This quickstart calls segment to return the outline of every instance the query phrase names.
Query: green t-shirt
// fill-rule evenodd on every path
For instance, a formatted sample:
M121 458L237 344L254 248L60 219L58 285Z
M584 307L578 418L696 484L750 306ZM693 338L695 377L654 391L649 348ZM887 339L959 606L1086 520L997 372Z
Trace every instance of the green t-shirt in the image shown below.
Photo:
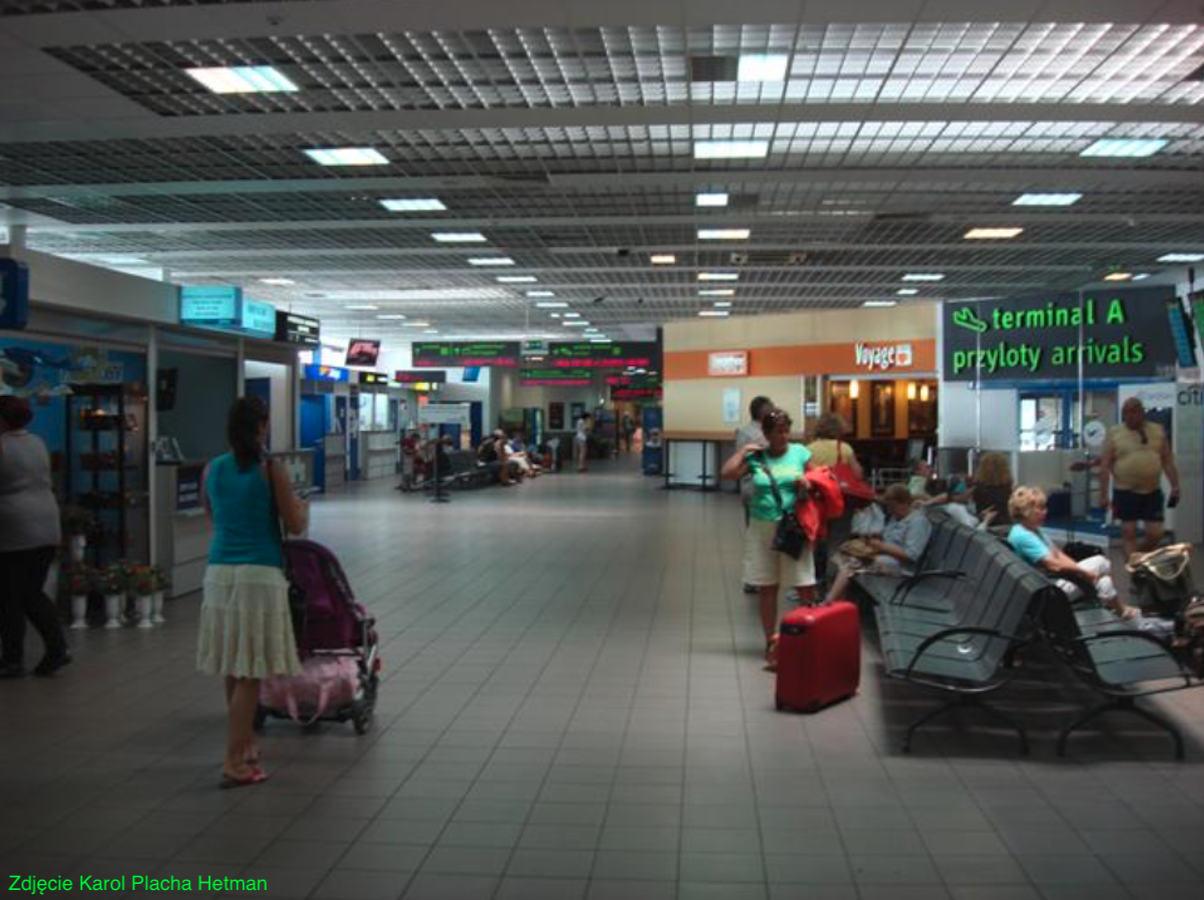
M789 444L785 452L780 457L772 457L764 450L769 469L767 473L759 453L749 454L746 458L750 469L752 490L749 508L751 517L767 521L776 521L781 518L782 510L792 511L796 501L796 480L803 475L811 453L800 444ZM777 481L782 502L781 509L775 499L770 480L771 475Z

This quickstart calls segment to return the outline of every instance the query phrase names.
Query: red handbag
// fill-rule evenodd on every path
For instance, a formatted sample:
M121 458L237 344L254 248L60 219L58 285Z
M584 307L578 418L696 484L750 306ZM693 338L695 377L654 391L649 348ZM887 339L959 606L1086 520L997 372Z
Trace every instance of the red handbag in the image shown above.
M844 495L846 508L854 510L864 507L874 500L876 495L872 487L856 474L851 465L843 460L841 450L842 443L837 439L837 461L831 468Z

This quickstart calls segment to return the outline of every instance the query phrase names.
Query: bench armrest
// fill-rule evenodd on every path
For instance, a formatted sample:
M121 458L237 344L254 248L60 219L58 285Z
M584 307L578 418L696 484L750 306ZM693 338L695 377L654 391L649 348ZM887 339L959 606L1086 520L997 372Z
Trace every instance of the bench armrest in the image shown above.
M929 578L948 578L953 579L966 578L965 571L946 569L931 569L914 573L901 579L889 601L891 605L898 605L904 602L908 593L918 584Z
M1118 630L1103 631L1077 637L1073 639L1074 644L1085 645L1109 638L1121 637L1142 639L1154 645L1177 665L1184 680L1184 687L1192 687L1191 676L1166 642L1148 633L1134 629L1116 629Z
M924 639L914 652L905 672L904 677L911 681L913 671L926 651L935 644L955 635L980 635L1003 640L1018 647L1026 645L1028 641L1017 636L1004 634L995 629L982 627L956 627L941 630Z

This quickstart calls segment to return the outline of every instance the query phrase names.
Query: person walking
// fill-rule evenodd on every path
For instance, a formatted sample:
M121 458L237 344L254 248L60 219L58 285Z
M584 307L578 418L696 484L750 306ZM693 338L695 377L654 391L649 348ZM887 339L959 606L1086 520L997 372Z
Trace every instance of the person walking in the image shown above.
M763 442L750 442L740 447L724 464L720 476L730 481L750 477L749 525L745 533L743 582L758 588L760 616L766 643L765 656L767 669L776 669L779 588L783 581L795 589L796 596L803 602L813 599L815 582L811 546L805 545L798 560L773 549L774 539L780 518L794 514L798 493L809 489L806 471L809 466L810 454L804 446L790 441L791 418L783 409L771 408L761 416Z
M1177 505L1180 494L1179 476L1168 438L1162 426L1146 419L1144 405L1140 399L1131 396L1122 406L1122 422L1109 429L1100 462L1100 506L1108 507L1110 480L1112 484L1112 512L1120 522L1122 542L1126 560L1138 551L1138 522L1143 524L1144 537L1139 549L1144 552L1156 548L1165 534L1164 507ZM1168 504L1161 489L1161 477L1165 474L1171 488Z
M297 535L307 528L308 505L294 496L285 468L270 463L264 451L269 419L265 405L256 398L240 398L230 409L226 430L231 451L213 460L202 474L204 508L213 519L215 530L204 580L197 653L199 671L223 677L228 716L227 741L222 767L222 787L239 787L266 782L254 736L254 720L262 678L299 675L301 669L289 610L288 585L284 575L280 528Z
M592 424L592 416L588 413L583 413L576 423L576 428L573 443L573 450L578 472L588 471L588 459L589 437Z
M762 428L762 421L766 412L774 408L773 400L760 394L750 402L749 409L750 421L736 430L735 445L738 449L755 444L762 450L767 444ZM740 479L739 485L744 515L745 529L749 528L750 518L750 504L752 493L751 476L747 475ZM746 583L742 586L744 593L752 595L759 594L759 587Z
M45 595L43 587L61 539L60 511L53 493L49 455L43 440L26 430L34 415L27 400L7 395L0 398L0 678L17 678L25 676L24 651L27 617L44 643L44 655L33 674L48 677L72 661L62 624L52 601Z

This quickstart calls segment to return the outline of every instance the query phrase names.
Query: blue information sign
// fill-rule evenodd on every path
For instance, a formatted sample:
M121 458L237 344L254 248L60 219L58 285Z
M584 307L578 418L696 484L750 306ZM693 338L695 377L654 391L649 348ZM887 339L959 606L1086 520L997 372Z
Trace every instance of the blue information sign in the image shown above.
M243 330L249 333L274 338L276 331L276 310L273 305L244 298L242 306L240 326Z
M182 323L189 324L215 326L238 326L243 301L241 288L230 286L183 286L181 290L180 318Z
M313 381L349 382L349 370L339 367L320 365L306 365L303 369L303 379Z
M0 260L0 329L19 330L25 328L28 322L29 302L29 270L25 264L17 260L5 258Z

